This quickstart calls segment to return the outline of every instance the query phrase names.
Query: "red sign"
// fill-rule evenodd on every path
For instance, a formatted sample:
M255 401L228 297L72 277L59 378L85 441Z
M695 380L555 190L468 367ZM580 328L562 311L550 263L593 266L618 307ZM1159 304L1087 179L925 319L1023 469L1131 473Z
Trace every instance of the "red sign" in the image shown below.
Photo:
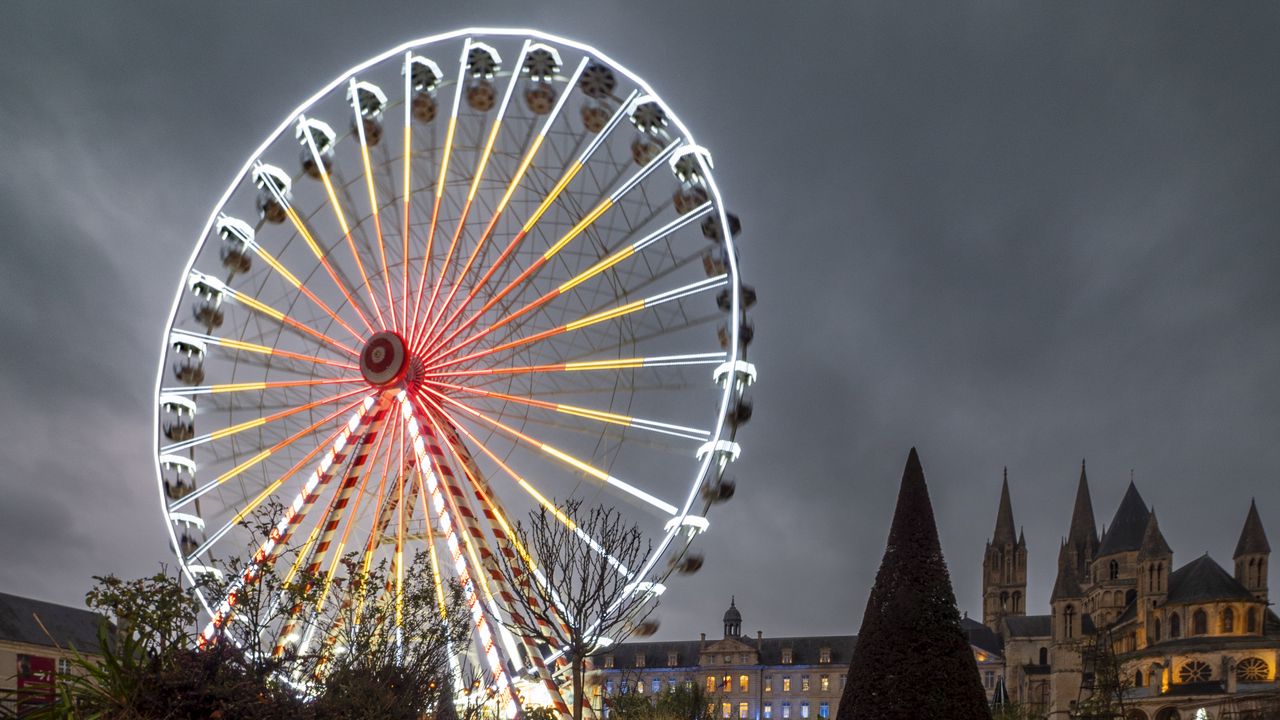
M18 705L18 713L20 717L41 707L53 703L55 696L55 659L46 657L18 654L17 659L18 672L17 677Z

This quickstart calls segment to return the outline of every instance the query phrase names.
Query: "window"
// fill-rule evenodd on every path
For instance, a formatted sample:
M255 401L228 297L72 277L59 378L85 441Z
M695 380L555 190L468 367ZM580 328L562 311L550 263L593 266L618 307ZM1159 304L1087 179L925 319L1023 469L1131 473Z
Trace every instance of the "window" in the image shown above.
M644 653L638 653L635 657L635 667L642 668L646 666L645 657Z
M749 676L745 674L739 676L739 693L745 693L749 692Z
M1198 609L1193 613L1192 624L1192 635L1202 635L1207 634L1207 615L1203 609Z
M791 716L791 706L790 702L783 702L781 708L781 716L782 720L788 720Z
M731 675L726 674L722 678L722 692L726 693L731 692L733 687Z
M60 675L67 675L71 674L71 665L68 658L58 658L57 663L57 673Z
M1246 613L1246 632L1253 633L1257 631L1257 612L1256 608L1249 608Z
M706 693L710 695L714 694L716 689L716 680L715 676L708 675L706 679Z
M601 696L602 692L601 687L597 685L593 689L592 695L597 698Z
M828 647L821 647L819 653L819 663L831 663L831 649Z
M800 707L800 715L803 720L809 718L810 710L810 706L808 701L802 701Z
M1211 668L1208 663L1196 660L1185 662L1178 671L1178 676L1179 682L1183 684L1208 681L1211 677Z
M1139 688L1145 687L1143 682L1144 678L1141 670L1136 670L1134 678L1134 687Z
M752 660L750 655L744 653L739 656L739 662L742 664L751 664Z
M678 653L674 652L669 652L667 656L667 663L668 667L674 667L678 666Z
M651 691L653 694L657 694L661 692L661 687L662 683L660 678L655 677L651 681Z
M791 676L784 676L782 682L782 692L791 692Z
M808 675L802 675L801 678L801 686L800 688L802 692L809 692L810 688L810 679Z
M604 668L614 668L614 657L612 654L604 655Z
M1225 634L1234 632L1234 612L1232 608L1228 607L1223 610L1221 616L1221 632Z
M1075 611L1073 605L1067 605L1064 611L1064 618L1065 622L1064 627L1064 636L1067 638L1073 638Z
M605 681L605 694L612 695L614 691L614 683L612 679L610 679Z
M984 671L984 687L989 690L994 687L994 671Z
M1048 652L1046 647L1041 647L1039 650L1039 665L1048 665Z
M1152 642L1159 642L1161 638L1161 622L1159 618L1154 618L1152 625Z
M820 676L819 682L819 686L821 691L826 692L830 690L830 676L825 674Z
M626 695L629 691L629 681L625 680L621 680L619 687L620 694Z
M722 718L727 719L731 717L732 706L731 703L723 702L721 705L721 712Z
M1118 579L1119 573L1119 564L1116 560L1112 560L1109 564L1109 579Z
M763 720L772 720L773 715L772 712L772 702L766 702L762 704L762 714Z
M792 648L783 648L781 652L781 663L786 664L791 664L793 661L793 657Z
M767 693L771 693L773 689L773 680L772 676L764 677L763 684L763 691Z
M830 716L830 707L829 702L824 701L819 704L818 716L824 720L827 720Z
M738 708L738 718L749 718L749 702L740 702Z
M637 695L643 695L645 691L645 683L643 678L637 678L636 682L635 691Z
M1180 617L1177 613L1173 613L1170 617L1169 621L1170 625L1169 632L1170 630L1170 637L1175 639L1181 637L1181 624Z
M1252 657L1241 660L1236 666L1236 676L1238 681L1248 683L1267 682L1269 674L1269 668L1266 662L1259 658Z

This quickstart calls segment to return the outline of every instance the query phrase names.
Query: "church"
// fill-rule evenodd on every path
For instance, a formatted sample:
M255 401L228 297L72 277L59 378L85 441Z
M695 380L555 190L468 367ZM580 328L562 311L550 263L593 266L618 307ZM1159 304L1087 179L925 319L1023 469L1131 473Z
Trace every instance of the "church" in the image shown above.
M1086 472L1083 464L1067 534L1058 551L1057 571L1047 615L1027 615L1026 603L1028 549L1023 534L1017 534L1006 472L993 534L985 549L982 574L984 624L1000 638L1004 684L1010 700L1037 718L1122 717L1126 720L1237 720L1278 716L1280 696L1276 670L1280 655L1280 620L1268 605L1268 567L1270 547L1255 503L1249 506L1234 553L1231 572L1205 553L1177 566L1154 513L1131 481L1110 523L1097 532Z

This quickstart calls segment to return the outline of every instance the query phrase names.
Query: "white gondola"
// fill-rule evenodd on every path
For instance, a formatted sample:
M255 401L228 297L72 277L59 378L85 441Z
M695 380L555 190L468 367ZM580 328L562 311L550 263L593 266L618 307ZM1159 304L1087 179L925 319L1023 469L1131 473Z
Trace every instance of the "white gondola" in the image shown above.
M184 336L171 338L170 342L173 358L171 365L174 377L184 384L194 386L200 384L204 378L204 361L207 351L207 346L203 341L193 338Z
M166 497L170 500L178 500L190 494L195 488L196 463L188 458L170 454L161 454L158 459L161 475Z
M522 70L529 80L524 92L525 101L531 111L538 115L547 115L553 110L557 97L552 81L561 68L562 62L558 50L539 42L530 46Z
M231 274L244 273L248 272L252 266L250 251L250 246L255 236L253 228L243 221L236 218L221 216L215 223L215 231L222 243L220 253L223 267Z
M366 144L371 147L378 145L382 137L383 129L382 117L387 104L387 97L381 89L370 82L352 82L348 90L347 101L357 107L363 125L362 129ZM353 132L357 130L353 117L352 128Z
M315 179L321 179L322 175L320 165L323 164L324 173L332 172L334 149L336 142L336 134L329 124L313 118L305 118L300 120L295 131L295 136L301 145L300 158L302 168L307 175ZM317 164L317 156L321 162Z
M285 207L291 196L291 181L287 173L273 165L259 165L253 169L252 176L253 183L259 190L256 203L262 219L275 224L283 223L287 218Z
M437 64L426 58L418 56L411 56L409 62L410 82L413 93L411 101L411 113L414 119L419 122L426 123L434 119L438 110L438 105L434 95L436 89L443 76L441 70Z
M484 43L472 43L467 56L467 70L472 79L467 85L465 91L466 101L471 108L480 112L486 112L492 109L496 103L497 93L491 81L501 67L501 58L493 47Z
M194 299L192 306L192 314L195 319L209 330L220 327L223 323L224 317L222 306L225 293L225 286L215 278L211 278L198 273L192 273L188 282L188 287Z
M195 417L197 409L195 402L188 398L176 395L167 394L160 396L159 401L161 412L161 430L167 438L175 442L179 442L191 439L194 435Z

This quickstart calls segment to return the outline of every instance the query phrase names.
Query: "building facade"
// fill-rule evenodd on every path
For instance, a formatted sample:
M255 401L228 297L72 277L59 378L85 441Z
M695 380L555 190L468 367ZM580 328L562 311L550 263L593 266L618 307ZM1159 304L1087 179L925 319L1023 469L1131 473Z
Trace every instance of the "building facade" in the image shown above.
M1178 567L1156 517L1131 482L1111 521L1098 535L1087 478L1083 465L1068 531L1059 551L1049 614L1027 615L1025 606L1027 550L1024 537L1013 534L1014 520L1006 475L998 506L995 530L985 552L982 574L984 623L1000 637L1004 681L1011 699L1045 718L1082 717L1102 706L1130 720L1244 720L1280 711L1280 688L1275 671L1280 660L1280 619L1268 607L1269 544L1255 503L1249 506L1234 554L1230 573L1206 553Z
M808 720L833 718L838 708L856 641L855 635L767 637L760 630L753 636L742 635L742 615L733 598L723 617L723 637L709 640L704 633L698 640L621 643L594 656L587 690L592 706L606 718L609 713L609 698L621 694L657 695L682 685L699 685L721 720ZM990 695L1003 665L998 652L998 636L984 625L966 618L962 621Z
M92 612L0 592L0 716L21 716L27 711L52 700L57 677L72 672L71 662L77 651L92 658L98 654L98 629L104 618Z

